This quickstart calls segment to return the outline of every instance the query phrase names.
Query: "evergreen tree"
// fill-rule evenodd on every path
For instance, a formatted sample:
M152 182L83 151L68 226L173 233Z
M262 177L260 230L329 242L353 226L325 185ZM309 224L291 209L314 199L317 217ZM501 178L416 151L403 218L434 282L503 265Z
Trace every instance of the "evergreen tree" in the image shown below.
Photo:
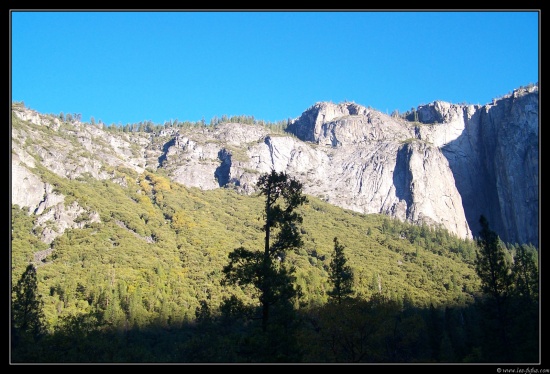
M539 331L540 327L539 320L539 276L537 263L536 250L528 246L520 245L517 249L514 259L514 263L512 267L512 274L514 281L514 287L512 297L511 313L514 323L510 332L511 340L515 345L513 352L513 360L517 362L536 362L540 360L538 355L539 351Z
M510 269L506 261L505 256L504 249L497 234L489 228L489 224L486 218L482 215L480 218L480 222L482 229L479 236L476 241L479 249L476 254L476 271L481 280L483 292L493 297L497 303L501 303L508 295L512 281L510 274Z
M515 284L515 293L519 296L527 299L534 300L538 300L538 268L532 251L528 251L525 246L521 245L518 248L514 257L514 264L512 268L512 272Z
M270 307L275 304L287 302L299 294L298 290L293 286L295 268L285 266L284 262L287 251L301 247L303 243L297 225L302 222L302 217L294 210L299 206L307 202L307 198L302 195L302 184L282 171L278 173L273 170L269 173L261 175L257 184L261 194L265 195L264 226L265 235L263 252L259 251L251 251L241 247L236 249L229 254L229 263L223 270L225 276L221 284L236 284L242 287L252 285L258 292L258 296L262 309L262 330L266 331L269 318Z
M478 247L475 266L476 271L481 280L481 288L486 297L484 304L485 308L486 324L486 345L488 349L492 350L491 359L497 361L507 361L511 360L508 333L509 324L508 309L509 296L512 283L511 269L506 261L504 249L499 237L496 233L490 229L487 219L482 215L480 218L481 230L479 236L476 240Z
M344 254L344 246L339 243L336 236L334 239L334 255L330 264L330 268L329 279L333 286L332 290L328 292L328 295L339 304L346 298L353 294L353 272L351 268L347 263L347 260Z
M32 264L29 264L19 280L12 290L12 338L15 345L18 339L22 338L35 340L41 337L45 330L44 325L43 302L38 292L38 284L36 274L36 270Z

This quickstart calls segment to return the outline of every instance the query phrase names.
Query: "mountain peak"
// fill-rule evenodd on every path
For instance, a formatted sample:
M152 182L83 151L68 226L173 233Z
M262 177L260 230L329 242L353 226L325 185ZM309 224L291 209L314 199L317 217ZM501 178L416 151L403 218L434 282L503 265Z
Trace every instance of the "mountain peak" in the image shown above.
M344 117L358 115L366 116L371 110L353 102L342 102L337 104L330 102L318 102L302 113L300 117L296 119L288 126L287 131L293 133L300 139L304 141L314 142L318 142L321 131L321 127L325 124L337 119Z

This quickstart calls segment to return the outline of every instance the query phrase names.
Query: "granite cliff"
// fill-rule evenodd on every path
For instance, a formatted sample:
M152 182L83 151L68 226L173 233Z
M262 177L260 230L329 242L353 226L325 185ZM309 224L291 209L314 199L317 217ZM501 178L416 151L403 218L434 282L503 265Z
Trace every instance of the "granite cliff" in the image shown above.
M354 103L316 103L288 125L285 133L275 133L265 126L236 123L224 123L214 126L168 127L156 132L114 132L100 124L87 124L73 120L68 122L18 105L12 106L11 202L27 209L38 216L37 224L43 241L50 242L67 227L78 227L88 221L97 222L101 218L94 212L86 212L86 220L82 220L83 209L76 200L65 206L65 197L56 193L55 188L42 179L35 168L41 166L64 178L74 179L88 177L124 184L124 178L117 177L112 168L129 168L139 174L146 170L161 171L175 182L202 189L233 188L245 194L254 193L255 183L260 174L271 170L286 171L304 183L304 192L320 197L332 204L366 214L381 213L409 222L441 226L460 237L471 238L479 232L478 220L481 213L487 217L492 227L505 242L539 244L539 135L538 86L519 89L487 105L459 105L438 101L422 106L404 116L391 116Z

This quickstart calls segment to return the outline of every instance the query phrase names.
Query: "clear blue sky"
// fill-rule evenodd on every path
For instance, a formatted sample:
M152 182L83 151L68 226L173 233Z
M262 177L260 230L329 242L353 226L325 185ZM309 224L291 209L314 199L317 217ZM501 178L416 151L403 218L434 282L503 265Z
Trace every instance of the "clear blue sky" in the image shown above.
M11 14L11 99L43 113L81 113L83 121L100 120L107 124L125 124L149 120L161 124L170 119L197 121L223 115L250 115L268 122L294 118L318 101L341 102L347 100L388 113L396 109L401 112L438 100L454 103L486 104L520 86L538 82L540 71L539 11L452 11L324 12L318 11L248 12L144 11L64 12L13 10Z

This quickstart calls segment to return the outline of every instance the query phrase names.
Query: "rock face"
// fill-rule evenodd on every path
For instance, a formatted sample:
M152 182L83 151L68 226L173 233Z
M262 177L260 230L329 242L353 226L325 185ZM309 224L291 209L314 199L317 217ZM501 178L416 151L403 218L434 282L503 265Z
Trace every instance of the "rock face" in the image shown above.
M461 106L438 102L418 108L419 121L434 125L420 128L420 138L441 148L455 177L457 189L462 197L464 210L469 224L475 234L480 231L479 218L482 213L503 241L514 243L538 243L539 211L539 120L538 87L517 89L510 95L484 106Z
M54 208L38 209L54 197L47 184L31 171L37 162L60 176L73 179L86 176L118 182L106 166L128 168L139 174L148 169L161 169L175 182L204 189L233 188L243 193L253 193L258 176L273 169L286 172L304 183L304 192L319 197L335 205L363 213L381 213L409 222L440 226L463 238L471 238L479 233L479 217L483 214L504 241L538 245L539 189L538 86L516 90L511 94L484 106L458 105L438 101L417 108L413 121L390 116L354 103L317 103L289 124L285 134L272 134L268 128L258 125L227 123L211 127L169 128L156 133L129 133L106 131L100 126L82 124L78 122L62 123L58 119L19 107L12 110L18 125L12 129L12 203L28 208L30 213L45 214ZM69 227L74 216L83 214L77 206L71 206L63 213L57 208L57 217L64 217L58 228ZM91 212L86 212L88 219L99 219ZM56 204L62 204L62 197L57 197Z
M311 194L327 196L327 200L339 206L364 213L383 213L402 220L420 224L440 225L456 235L467 239L472 237L462 206L461 197L457 190L453 174L445 157L439 147L432 146L417 136L418 130L409 123L354 104L346 104L318 103L307 111L288 128L298 136L331 150L326 152L331 155L323 170L318 167L312 171L323 183L324 192L311 188Z

